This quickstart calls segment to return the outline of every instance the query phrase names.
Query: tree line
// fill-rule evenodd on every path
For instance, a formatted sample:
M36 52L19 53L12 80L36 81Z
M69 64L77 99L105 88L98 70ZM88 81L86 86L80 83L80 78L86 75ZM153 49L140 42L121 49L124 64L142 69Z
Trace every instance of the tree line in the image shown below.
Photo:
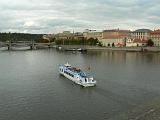
M30 41L41 42L45 42L43 43L49 42L48 40L43 39L43 34L37 34L21 33L0 33L0 42L4 42L9 41L11 40L12 42L21 41ZM87 39L86 38L80 39L60 39L56 40L53 36L53 38L50 38L50 43L51 42L55 42L58 45L97 45L102 46L102 43L97 40L99 39L95 38L91 38ZM154 46L154 43L152 39L149 39L147 42L147 46ZM113 44L112 46L114 46Z
M60 39L56 40L54 37L50 38L49 39L51 40L43 39L43 34L37 34L21 33L0 33L0 42L5 42L10 41L14 42L19 41L30 41L41 42L45 43L50 42L54 42L58 45L97 45L102 46L102 44L98 41L97 37L96 39L92 38L86 39L87 38L77 39Z
M55 40L55 43L58 45L97 45L102 46L102 43L100 42L99 41L97 38L93 39L95 38L90 38L88 39L84 38L82 39L61 39Z
M43 37L42 36L44 35L40 34L35 34L21 33L0 33L0 41L3 42L10 41L10 40L14 42L19 41L30 41L34 40L35 42L39 42L43 40Z

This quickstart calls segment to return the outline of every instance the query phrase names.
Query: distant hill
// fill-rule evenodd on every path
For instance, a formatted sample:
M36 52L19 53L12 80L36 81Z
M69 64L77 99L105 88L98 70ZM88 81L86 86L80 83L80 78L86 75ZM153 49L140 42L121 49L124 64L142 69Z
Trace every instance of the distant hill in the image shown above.
M34 40L35 42L39 42L43 40L43 34L35 34L21 33L0 33L0 41L7 41L12 40L13 42L16 41L30 41Z

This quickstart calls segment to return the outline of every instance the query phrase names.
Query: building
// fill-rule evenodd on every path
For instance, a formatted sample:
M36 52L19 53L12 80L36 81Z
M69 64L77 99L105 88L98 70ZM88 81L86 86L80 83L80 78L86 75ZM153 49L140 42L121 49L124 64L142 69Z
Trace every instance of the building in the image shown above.
M69 31L64 31L61 33L55 34L55 36L54 36L56 40L64 40L73 39L74 37L73 33L72 33Z
M154 43L154 46L160 46L160 29L156 30L155 30L151 32L150 33L150 39L152 39Z
M148 40L150 36L150 32L152 32L152 30L148 29L139 29L131 33L131 38L134 39L138 39L143 41L147 41Z
M43 38L42 42L53 42L54 34L45 34L41 37Z
M88 39L92 38L100 40L102 39L102 32L96 32L96 30L92 30L86 29L84 33L83 31L83 34L84 38Z
M56 36L54 36L56 40L80 40L84 39L83 33L78 32L74 33L72 33L69 31L64 31L64 32L56 34L54 35Z
M126 43L126 47L135 47L146 46L147 42L146 44L146 41L138 39L133 39L129 38L131 39L127 39Z
M103 46L114 47L114 46L117 47L121 47L125 46L126 42L126 40L130 38L130 32L131 34L130 30L123 30L115 29L113 30L104 30L102 34L102 38L101 43L102 41Z
M74 40L83 40L84 38L83 33L79 32L75 32L77 33L74 33Z
M140 29L136 30L132 32L131 31L131 35L130 39L127 39L126 43L126 47L135 47L142 46L146 46L147 42L147 41L150 37L150 34L151 30L149 29Z

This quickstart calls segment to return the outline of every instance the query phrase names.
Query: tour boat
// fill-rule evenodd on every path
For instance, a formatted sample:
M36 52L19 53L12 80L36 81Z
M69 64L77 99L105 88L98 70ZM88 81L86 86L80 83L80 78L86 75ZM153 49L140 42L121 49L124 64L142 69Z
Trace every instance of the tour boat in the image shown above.
M71 80L77 84L78 84L85 87L94 86L96 85L96 81L94 80L92 76L89 75L85 72L78 68L74 67L73 68L70 64L66 63L68 64L61 65L59 66L59 70L60 74L64 76L70 80Z
M70 49L65 49L65 51L75 51L86 52L87 50L88 49L76 48L68 48Z

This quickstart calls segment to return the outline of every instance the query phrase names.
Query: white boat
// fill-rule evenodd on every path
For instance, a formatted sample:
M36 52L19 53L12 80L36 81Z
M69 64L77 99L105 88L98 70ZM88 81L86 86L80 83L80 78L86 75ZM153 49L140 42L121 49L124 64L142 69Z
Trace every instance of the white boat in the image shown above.
M64 76L70 80L71 80L76 83L85 87L94 86L96 85L96 81L94 80L92 76L87 75L87 73L78 68L74 67L73 68L70 64L66 63L68 64L61 65L59 66L59 70L60 74Z

